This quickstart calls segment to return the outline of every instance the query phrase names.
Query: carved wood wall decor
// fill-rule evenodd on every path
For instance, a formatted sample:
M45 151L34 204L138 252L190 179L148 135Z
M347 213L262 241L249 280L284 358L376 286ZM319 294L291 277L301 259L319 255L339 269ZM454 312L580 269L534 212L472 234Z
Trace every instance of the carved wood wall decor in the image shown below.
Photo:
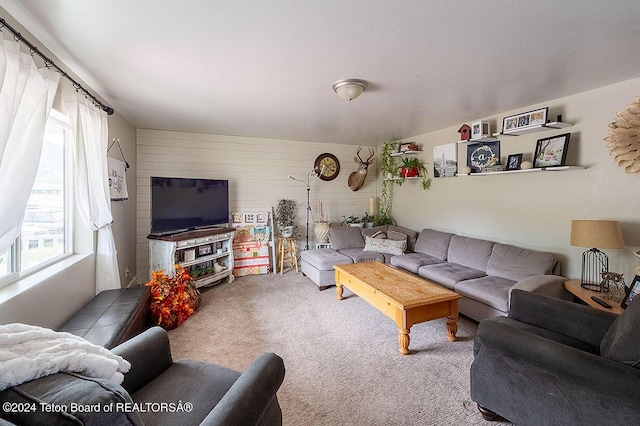
M609 153L613 157L619 166L624 168L626 173L635 175L640 179L640 97L637 97L634 103L627 106L625 110L616 113L615 121L609 124L608 136L604 139L609 149Z

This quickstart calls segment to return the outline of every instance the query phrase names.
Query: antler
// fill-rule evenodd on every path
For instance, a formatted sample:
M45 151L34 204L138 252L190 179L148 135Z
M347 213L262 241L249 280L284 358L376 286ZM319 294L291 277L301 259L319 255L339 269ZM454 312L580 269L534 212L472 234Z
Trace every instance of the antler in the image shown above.
M359 146L356 153L356 157L354 157L354 161L359 164L360 164L364 163L359 154L361 150L361 148L363 147Z
M366 161L361 158L359 154L362 148L361 145L357 150L356 157L354 157L354 161L359 164L368 165L372 163L373 161L374 160L370 161L375 154L374 150L371 148L369 148L370 155L367 159Z
M375 151L371 148L369 148L370 154L370 155L367 160L366 162L370 164L374 161L373 159L370 163L369 159L370 161L375 154Z

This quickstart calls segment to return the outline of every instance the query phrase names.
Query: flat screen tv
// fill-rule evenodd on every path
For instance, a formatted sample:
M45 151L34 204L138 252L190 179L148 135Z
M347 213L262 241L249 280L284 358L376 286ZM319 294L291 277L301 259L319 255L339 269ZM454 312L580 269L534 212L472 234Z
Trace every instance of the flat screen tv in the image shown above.
M165 235L229 223L229 203L228 180L190 178L158 177L151 177L151 235Z

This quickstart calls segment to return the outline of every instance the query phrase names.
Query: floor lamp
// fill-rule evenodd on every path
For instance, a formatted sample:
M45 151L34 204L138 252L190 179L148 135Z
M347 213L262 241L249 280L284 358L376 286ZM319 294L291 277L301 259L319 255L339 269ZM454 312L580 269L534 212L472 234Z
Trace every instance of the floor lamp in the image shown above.
M324 165L318 174L315 169L311 170L308 174L306 181L296 178L290 175L287 177L295 181L303 183L306 187L307 193L307 200L306 223L306 244L304 250L309 250L309 218L311 210L310 203L310 191L311 177L315 176L316 178L324 172Z

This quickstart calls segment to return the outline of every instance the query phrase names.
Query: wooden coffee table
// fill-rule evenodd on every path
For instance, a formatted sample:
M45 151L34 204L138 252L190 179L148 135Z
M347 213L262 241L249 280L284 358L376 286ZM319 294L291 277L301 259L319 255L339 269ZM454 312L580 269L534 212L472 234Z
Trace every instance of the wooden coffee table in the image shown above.
M336 296L338 300L343 300L343 286L347 288L397 323L399 333L398 338L400 352L404 355L409 354L410 330L412 325L431 320L446 317L447 337L449 341L455 341L457 332L458 300L462 297L456 293L441 287L402 270L377 262L362 262L362 263L335 265Z

